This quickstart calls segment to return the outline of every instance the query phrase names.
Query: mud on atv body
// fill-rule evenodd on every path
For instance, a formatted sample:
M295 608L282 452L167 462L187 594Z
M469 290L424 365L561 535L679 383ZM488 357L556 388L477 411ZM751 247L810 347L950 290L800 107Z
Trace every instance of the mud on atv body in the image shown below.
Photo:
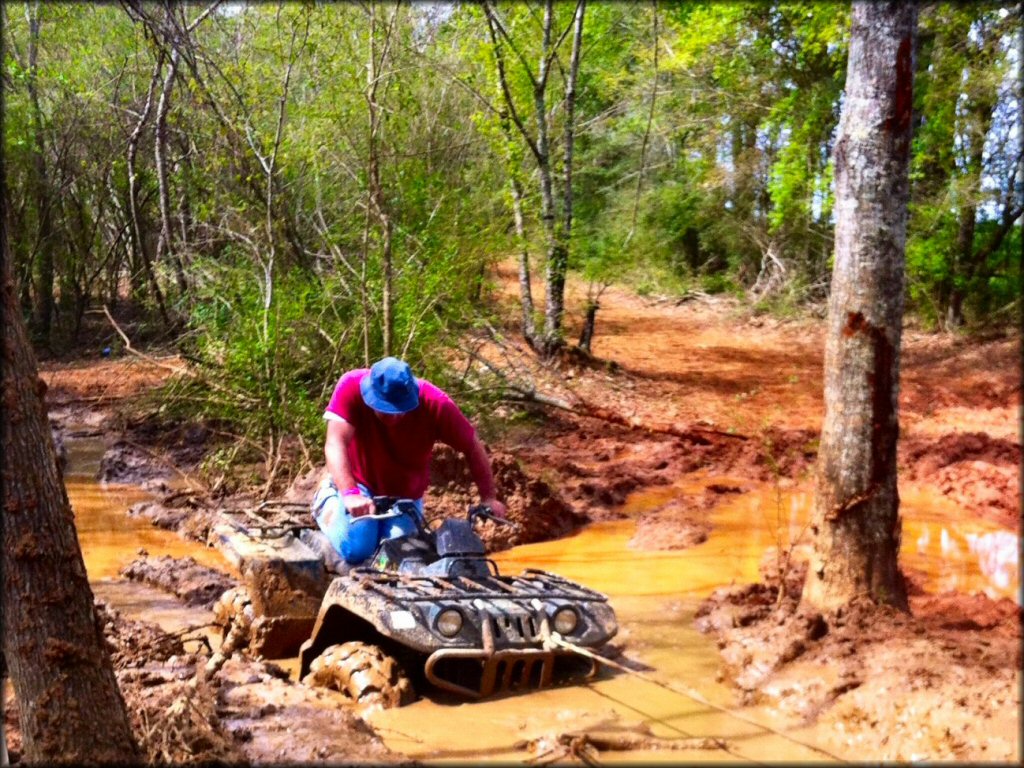
M215 609L227 637L235 620L246 614L246 647L255 654L270 659L294 657L312 631L324 595L331 580L325 553L312 546L315 526L309 519L308 506L299 503L265 502L253 509L219 510L208 536L208 543L218 549L239 572L244 587L226 592Z
M271 588L286 581L251 577L274 573L290 572L291 604L252 597L254 613L261 616L261 608L273 607L278 613L262 619L266 625L294 627L300 613L309 624L300 652L300 679L306 679L318 657L337 655L338 645L375 646L397 660L410 675L461 697L481 698L503 690L546 687L566 679L594 674L594 661L552 643L553 633L578 646L593 649L605 643L617 633L616 617L605 596L554 574L531 568L515 576L502 575L484 553L484 545L473 529L475 520L490 517L485 508L473 508L465 519L447 519L431 532L421 525L418 534L383 541L367 565L350 568L331 563L330 552L319 551L321 568L337 567L338 575L323 570L323 589L304 577L306 555L315 552L318 539L296 531L273 551L279 565L254 565L251 555L243 572L250 590ZM236 551L247 536L259 545L262 535L283 533L281 529L251 527L243 534L236 523L225 540ZM406 511L397 499L375 498L380 516ZM311 601L318 603L314 619L307 614Z

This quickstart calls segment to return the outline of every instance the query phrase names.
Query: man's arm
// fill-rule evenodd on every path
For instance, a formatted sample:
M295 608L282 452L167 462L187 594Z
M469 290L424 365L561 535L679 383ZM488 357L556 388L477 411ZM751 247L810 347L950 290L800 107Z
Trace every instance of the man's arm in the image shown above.
M473 444L466 454L467 461L481 498L481 503L488 506L496 517L507 518L507 510L505 504L498 500L490 460L482 443L478 437L474 435Z
M355 428L347 421L327 421L327 433L325 443L325 454L326 466L336 487L344 497L345 505L351 515L357 517L370 511L372 506L371 500L356 494L347 494L346 491L356 487L356 481L350 468L347 456L347 446L355 437Z

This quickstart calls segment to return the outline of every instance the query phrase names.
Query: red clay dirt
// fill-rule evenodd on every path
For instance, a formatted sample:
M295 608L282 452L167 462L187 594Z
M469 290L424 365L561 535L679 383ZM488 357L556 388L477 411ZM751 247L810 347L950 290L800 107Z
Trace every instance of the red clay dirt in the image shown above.
M530 406L538 415L509 425L512 406L500 405L479 422L492 450L499 485L521 530L515 535L490 533L490 549L560 536L584 522L624 516L623 504L633 491L683 482L694 473L725 478L697 495L683 496L639 515L632 548L690 547L707 537L709 512L723 499L775 482L788 485L811 476L822 417L823 322L819 319L779 320L755 315L735 301L718 299L680 304L611 288L602 296L592 357L574 353L542 365L508 326L500 339L478 339L479 354L505 369L511 382L571 409ZM1018 736L1001 736L1019 707L1020 607L980 595L922 594L912 578L911 615L879 613L858 605L842 616L797 615L793 594L777 609L772 583L716 593L702 609L704 628L717 634L724 653L723 673L749 698L766 701L797 717L835 723L837 753L868 759L1015 759ZM901 389L900 481L956 502L964 519L982 519L1016 530L1020 511L1020 340L1010 334L981 340L929 334L911 329L904 332ZM96 423L96 409L163 381L167 370L127 358L88 364L48 364L43 370L52 411L66 424ZM461 514L472 497L468 475L455 457L440 451L427 507ZM513 273L503 268L490 298L515 318ZM159 437L136 425L134 434L149 450L166 451ZM998 737L972 743L970 728L993 722ZM203 425L182 425L175 440L183 447L206 442L183 437ZM292 489L300 498L318 473L313 472ZM577 333L579 316L567 316L568 338ZM570 291L567 307L583 306L580 291ZM165 357L160 365L181 365Z

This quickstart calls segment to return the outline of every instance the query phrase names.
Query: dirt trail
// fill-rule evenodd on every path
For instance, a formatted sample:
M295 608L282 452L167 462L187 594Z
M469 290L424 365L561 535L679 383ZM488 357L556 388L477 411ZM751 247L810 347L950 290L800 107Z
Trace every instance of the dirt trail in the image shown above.
M546 408L543 419L510 427L495 412L504 436L493 444L500 476L522 521L531 526L524 542L559 537L585 521L635 517L638 525L629 547L640 549L687 548L705 541L712 513L723 500L777 486L808 486L822 415L823 322L811 318L786 322L752 315L730 299L678 304L643 298L613 287L602 296L592 359L569 355L549 368L539 367L510 331L504 356L490 348L496 362L514 358L541 392L620 415L624 424ZM805 622L802 645L773 646L752 630L767 620L789 626L800 619L767 611L775 594L741 588L738 593L720 593L704 609L708 631L720 633L722 644L748 650L726 663L727 679L791 717L836 723L836 750L873 759L907 759L928 755L976 759L1013 758L1020 739L1005 732L1020 701L1013 685L1019 684L1019 607L982 596L914 594L912 617L887 621L888 634L870 631L870 621L826 619L834 628L821 643L815 621ZM1013 336L974 341L907 331L904 336L900 453L901 485L954 501L959 514L1017 530L1020 505L1020 341ZM116 479L130 479L134 460L148 471L161 462L187 469L201 456L210 434L200 425L183 425L169 434L155 435L144 426L97 415L123 398L163 381L168 371L133 359L84 363L49 363L44 368L52 417L61 425L129 428L129 442L103 464ZM436 467L438 503L458 508L466 501L468 477L443 456ZM923 722L920 735L911 738L914 710L936 701L959 702L957 712ZM988 750L971 750L963 734L994 714L998 735ZM248 674L248 702L261 701L264 722L274 721L260 673ZM501 270L494 297L515 317L513 273ZM833 684L805 685L831 665L841 672ZM642 509L629 506L634 498L652 499L663 490L659 503ZM577 285L570 291L568 307L583 305ZM569 338L577 333L578 316L567 317ZM152 482L176 477L166 468ZM764 672L753 682L748 670L758 666ZM745 626L752 629L746 637L729 634ZM231 710L247 718L243 702ZM831 663L849 656L859 663ZM903 734L886 744L888 732ZM493 547L519 543L494 540Z

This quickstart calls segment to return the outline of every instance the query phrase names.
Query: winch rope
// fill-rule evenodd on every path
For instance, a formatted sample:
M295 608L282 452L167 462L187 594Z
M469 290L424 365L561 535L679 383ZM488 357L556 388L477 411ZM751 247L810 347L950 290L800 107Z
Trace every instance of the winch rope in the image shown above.
M691 699L702 705L715 709L723 713L776 735L790 742L828 757L833 760L844 763L848 761L822 748L802 742L779 730L742 715L734 710L716 704L710 701L697 691L687 687L680 687L651 677L608 658L565 640L556 632L551 632L547 637L547 642L634 676L651 684Z

